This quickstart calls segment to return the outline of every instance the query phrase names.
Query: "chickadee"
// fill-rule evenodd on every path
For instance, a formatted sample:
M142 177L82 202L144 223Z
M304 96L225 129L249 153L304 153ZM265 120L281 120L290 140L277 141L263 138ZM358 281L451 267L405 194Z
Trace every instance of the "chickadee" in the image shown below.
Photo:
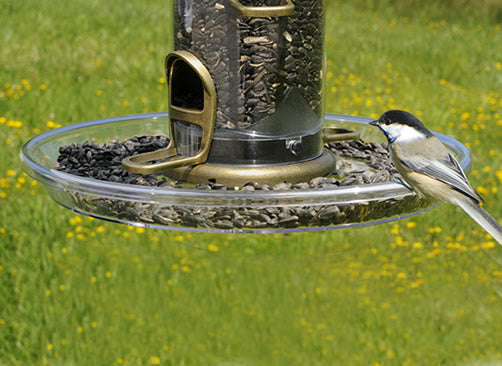
M415 191L421 195L453 203L459 206L493 237L498 243L502 245L502 226L484 210L479 205L484 202L480 195L473 189L458 162L437 137L432 134L417 118L408 112L397 110L391 110L386 112L377 120L370 122L371 125L379 127L387 138L389 151L395 165L405 182Z

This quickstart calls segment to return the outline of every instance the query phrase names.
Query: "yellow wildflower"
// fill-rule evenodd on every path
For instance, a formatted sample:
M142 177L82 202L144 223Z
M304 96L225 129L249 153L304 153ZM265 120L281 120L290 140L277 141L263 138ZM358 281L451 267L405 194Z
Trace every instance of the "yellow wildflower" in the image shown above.
M58 124L53 121L48 121L46 124L46 125L48 128L52 128L53 129L58 128L62 126L61 124Z
M500 182L502 183L502 169L499 169L496 173L496 175Z
M7 122L7 126L10 127L17 128L21 128L23 124L21 121L18 121L10 120Z
M417 226L416 222L411 221L407 223L407 227L411 229L411 228L415 228Z
M207 247L208 251L212 252L214 253L219 251L220 250L218 246L214 244L210 243Z
M150 364L155 365L160 365L161 360L160 359L158 356L151 356L150 359Z

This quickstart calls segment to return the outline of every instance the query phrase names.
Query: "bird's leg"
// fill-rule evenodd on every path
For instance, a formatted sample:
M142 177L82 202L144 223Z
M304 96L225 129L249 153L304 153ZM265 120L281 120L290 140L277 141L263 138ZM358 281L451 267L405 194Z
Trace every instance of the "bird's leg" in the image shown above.
M396 176L392 178L392 182L393 181L404 186L409 190L413 192L415 192L415 190L405 181L399 176Z

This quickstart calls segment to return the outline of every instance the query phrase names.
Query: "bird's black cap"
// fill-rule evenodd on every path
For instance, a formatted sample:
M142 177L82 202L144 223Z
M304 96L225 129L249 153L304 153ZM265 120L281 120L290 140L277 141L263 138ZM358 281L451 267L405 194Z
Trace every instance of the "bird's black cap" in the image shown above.
M416 129L422 132L427 136L431 136L433 135L424 125L419 119L412 114L408 112L400 110L390 110L386 112L376 121L371 122L372 125L385 125L396 124L407 125Z

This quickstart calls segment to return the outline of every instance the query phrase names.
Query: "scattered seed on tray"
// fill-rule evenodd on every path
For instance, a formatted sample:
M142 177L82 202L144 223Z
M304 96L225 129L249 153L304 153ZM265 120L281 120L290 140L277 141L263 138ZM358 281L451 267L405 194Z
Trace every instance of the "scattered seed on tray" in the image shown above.
M220 207L169 206L108 199L68 191L74 205L85 212L124 221L167 226L177 226L226 230L231 231L248 230L283 229L305 227L330 226L378 219L393 216L397 213L406 213L429 206L432 202L413 195L398 199L375 200L356 204L250 208L246 207L228 208ZM188 186L185 182L173 181L160 175L142 175L130 173L122 169L121 162L125 157L166 147L170 141L164 136L141 136L122 141L115 139L102 144L92 140L60 147L56 169L71 174L105 181L137 185L184 189ZM330 189L340 186L360 185L388 181L397 175L384 145L378 143L357 141L331 143L326 145L337 157L337 176L316 177L307 182L293 184L286 182L274 185L260 184L251 182L241 187L227 187L221 184L215 183L193 185L193 189L210 190L240 190L244 192L262 191Z

